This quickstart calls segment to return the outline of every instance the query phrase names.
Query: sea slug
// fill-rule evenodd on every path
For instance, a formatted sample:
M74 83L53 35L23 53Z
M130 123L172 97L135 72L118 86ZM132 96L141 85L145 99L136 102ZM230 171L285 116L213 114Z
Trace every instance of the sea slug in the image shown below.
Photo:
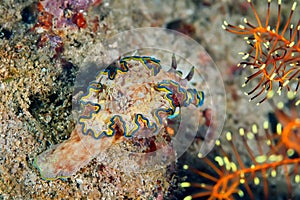
M48 180L67 177L72 175L89 162L101 152L104 151L114 144L136 136L145 134L154 135L164 129L168 119L180 114L180 107L185 107L189 106L200 107L204 101L204 92L193 89L188 87L188 81L192 79L194 72L194 67L185 78L181 78L180 73L176 70L177 66L175 56L173 56L170 70L164 72L158 59L146 56L129 56L122 58L111 64L97 75L96 79L90 83L85 94L80 99L83 110L78 120L78 122L69 139L60 144L56 145L41 154L35 159L34 164L40 172L42 177Z

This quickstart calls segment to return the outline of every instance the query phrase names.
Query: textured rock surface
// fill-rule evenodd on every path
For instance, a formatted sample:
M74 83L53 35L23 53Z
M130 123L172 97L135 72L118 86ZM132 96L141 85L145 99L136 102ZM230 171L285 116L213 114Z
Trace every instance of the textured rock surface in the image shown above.
M76 125L71 113L72 103L72 89L76 72L89 49L96 43L116 33L130 28L155 26L164 27L176 20L181 19L178 23L184 23L172 27L188 34L201 43L210 54L222 72L226 87L227 97L227 118L225 129L236 128L240 126L247 126L253 122L258 122L265 118L268 108L258 107L249 104L239 84L243 82L243 76L235 76L238 71L230 70L238 61L236 54L241 50L242 42L232 42L232 36L221 30L221 25L224 19L230 18L232 23L238 21L247 11L242 0L236 1L231 0L221 1L208 0L204 1L154 1L143 3L137 0L127 1L102 1L100 5L90 8L83 12L83 16L87 23L87 28L79 28L75 26L61 30L53 29L45 23L45 18L35 19L36 12L26 11L32 18L22 14L23 8L38 3L35 1L4 1L0 2L0 142L0 199L68 199L72 198L107 199L159 199L172 196L168 191L172 191L177 178L173 175L173 166L159 170L146 173L133 174L117 171L94 160L75 174L75 176L65 180L47 181L42 180L37 170L33 165L33 159L39 154L54 145L66 140ZM199 58L204 64L207 60L204 55L199 54ZM259 112L264 113L258 116L254 114ZM264 12L264 7L257 12ZM38 20L41 24L35 27ZM263 1L257 3L265 5ZM196 142L193 147L197 149Z

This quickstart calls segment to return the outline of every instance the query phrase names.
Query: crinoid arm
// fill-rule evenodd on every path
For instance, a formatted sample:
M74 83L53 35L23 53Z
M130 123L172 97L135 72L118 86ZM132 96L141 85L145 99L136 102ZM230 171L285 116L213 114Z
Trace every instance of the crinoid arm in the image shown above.
M290 128L289 126L278 128L277 133L272 134L269 129L269 122L263 124L264 133L259 131L259 127L254 123L249 131L243 128L239 128L239 134L234 134L228 131L225 135L225 141L217 140L216 143L215 155L206 157L199 156L202 162L201 169L192 166L184 165L184 169L193 173L193 181L187 181L180 184L184 188L193 188L199 192L194 192L186 197L185 200L198 199L271 199L274 195L282 199L300 198L297 193L300 180L299 172L300 168L300 160L298 150L293 148L292 144L294 144L290 137L285 136L284 132L289 132L287 135L291 136ZM273 189L274 185L279 188ZM292 127L297 128L298 124ZM227 147L230 147L229 151Z
M267 99L272 98L274 94L278 93L280 95L283 89L297 93L299 85L300 69L300 20L296 21L296 24L292 24L293 15L296 12L297 2L293 2L290 13L286 21L282 21L281 10L282 4L281 0L278 0L277 19L275 24L270 24L271 8L271 1L269 0L268 1L266 16L264 20L260 18L251 0L247 0L254 14L256 22L253 23L245 17L244 24L238 26L232 25L225 21L222 27L228 32L239 35L243 35L246 42L249 46L249 51L241 54L243 55L242 59L245 60L238 65L244 68L248 68L251 74L247 78L243 88L251 82L252 82L252 89L244 94L251 96L250 101L260 97L257 104L261 103Z

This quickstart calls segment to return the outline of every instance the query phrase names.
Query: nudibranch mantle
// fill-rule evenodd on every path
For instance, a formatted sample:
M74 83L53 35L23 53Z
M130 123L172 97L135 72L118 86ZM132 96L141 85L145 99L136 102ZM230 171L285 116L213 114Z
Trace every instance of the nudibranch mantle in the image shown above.
M114 63L101 72L100 72L95 81L91 82L86 92L81 98L81 103L85 106L89 106L92 110L86 115L80 115L79 122L82 126L82 133L85 135L92 135L95 139L99 139L104 136L114 136L117 128L126 137L131 137L141 129L150 129L152 133L156 133L163 123L163 120L175 113L176 107L194 105L198 107L203 104L204 96L203 92L198 92L197 90L189 88L185 89L184 85L187 85L187 80L180 78L176 73L170 72L165 72L162 68L159 60L151 57L132 56L120 59L119 63Z
M192 105L199 108L203 103L204 99L204 93L195 89L188 88L188 81L192 78L194 71L193 67L191 71L185 78L181 78L179 71L176 71L177 66L175 56L173 56L171 68L167 71L163 70L159 60L148 56L130 56L124 57L113 63L103 70L97 75L96 80L91 82L88 87L86 93L81 96L80 102L83 108L77 124L69 139L60 144L52 146L51 148L41 154L35 159L34 164L38 169L44 179L51 180L59 178L64 178L72 175L91 160L114 144L123 141L127 138L138 137L142 135L150 136L164 130L167 125L167 118L172 119L181 113L179 107L186 107Z

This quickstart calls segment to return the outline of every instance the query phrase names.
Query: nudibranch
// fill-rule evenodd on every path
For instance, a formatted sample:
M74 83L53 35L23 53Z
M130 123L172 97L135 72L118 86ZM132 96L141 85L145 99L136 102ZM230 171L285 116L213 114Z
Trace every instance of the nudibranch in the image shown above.
M39 169L42 177L47 180L67 177L73 174L101 152L105 151L112 145L133 137L158 134L162 129L163 131L168 119L180 115L180 107L194 106L199 107L204 103L204 92L193 89L188 87L188 82L192 79L194 72L194 66L185 78L181 78L181 73L177 70L177 62L173 54L171 68L167 71L163 70L159 60L155 58L147 56L132 56L124 57L111 64L97 75L96 79L90 83L85 94L83 94L80 100L83 110L79 118L76 126L68 140L55 146L39 155L34 162L35 166Z

